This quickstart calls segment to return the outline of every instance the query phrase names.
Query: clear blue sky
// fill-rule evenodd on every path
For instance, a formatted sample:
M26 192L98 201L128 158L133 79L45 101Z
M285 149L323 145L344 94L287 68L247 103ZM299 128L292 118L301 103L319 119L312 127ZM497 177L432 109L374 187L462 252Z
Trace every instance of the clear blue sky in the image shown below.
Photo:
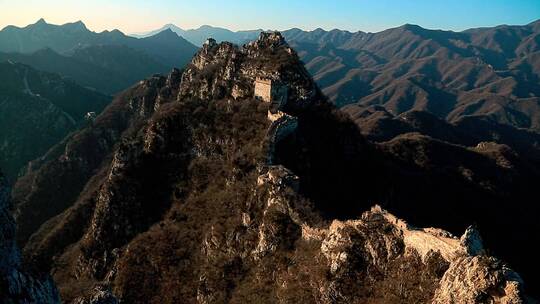
M204 24L226 27L234 30L259 28L280 30L295 27L311 30L320 27L327 29L339 28L354 31L378 31L408 23L417 24L427 28L461 30L473 27L490 26L501 24L526 24L534 20L540 19L540 0L367 0L268 0L264 1L230 0L103 0L0 0L0 28L10 24L21 26L34 22L42 17L51 23L62 23L79 20L84 21L89 28L97 31L116 28L128 33L153 30L167 23L173 23L185 28L194 28Z

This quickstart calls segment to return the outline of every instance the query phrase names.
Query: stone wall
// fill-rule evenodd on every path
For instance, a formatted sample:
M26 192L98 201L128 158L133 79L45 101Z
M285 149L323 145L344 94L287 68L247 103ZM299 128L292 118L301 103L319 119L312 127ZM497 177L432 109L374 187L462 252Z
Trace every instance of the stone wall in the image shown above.
M269 113L269 119L273 121L273 122L269 129L268 134L268 147L267 164L272 165L274 161L275 149L276 144L292 133L295 132L298 126L298 119L295 117L280 111L275 114Z

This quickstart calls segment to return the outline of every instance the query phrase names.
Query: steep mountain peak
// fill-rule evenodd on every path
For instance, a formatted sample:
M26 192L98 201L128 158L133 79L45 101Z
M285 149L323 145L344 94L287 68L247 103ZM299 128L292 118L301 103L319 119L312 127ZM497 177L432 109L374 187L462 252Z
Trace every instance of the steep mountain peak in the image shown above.
M64 27L73 30L84 31L88 31L88 29L84 23L80 20L72 23L67 23L62 26Z
M248 43L241 50L229 42L223 42L218 44L214 38L208 38L199 52L193 59L192 63L201 69L208 64L207 60L222 59L225 55L230 55L232 59L236 59L239 54L244 53L253 56L257 56L255 52L263 52L266 50L274 50L281 49L277 51L284 57L288 57L296 55L294 51L290 48L281 33L277 32L261 32L258 39ZM287 54L283 54L284 50Z
M288 44L283 36L280 32L261 32L258 39L252 44L251 45L256 47L259 48L275 48L283 46L288 47ZM293 50L289 48L291 52Z
M98 34L104 37L107 37L107 39L110 39L114 41L123 40L128 37L124 34L124 33L117 29L116 29L109 31L110 30L105 30ZM126 45L128 45L127 42Z
M353 33L347 30L342 30L335 28L331 30L330 29L329 33L342 33L351 34Z
M399 27L399 29L401 29L405 31L409 31L415 33L419 33L417 32L421 31L425 29L421 27L421 26L413 24L408 24L408 23Z
M303 32L303 30L299 28L295 27L293 28L292 28L286 31L289 32L295 32L293 33Z
M214 29L217 28L209 25L203 25L198 28L200 29L206 29L206 30L210 29Z
M258 80L270 81L270 90L285 90L281 97L297 105L310 103L315 100L323 100L322 95L296 53L288 44L280 32L262 32L258 39L239 47L229 42L223 42L219 44L213 39L208 39L189 65L183 76L183 84L192 84L182 86L181 95L187 95L203 99L214 98L223 98L229 95L237 99L254 95L254 87ZM198 79L198 85L193 86L194 79Z
M124 33L117 29L115 29L111 31L111 33L120 34L123 36L124 36Z
M185 32L185 30L176 25L172 23L170 23L165 25L160 29L162 30L169 29L178 34L184 34Z
M36 25L44 25L48 24L45 20L44 18L40 18L36 23L33 24Z
M47 23L44 18L40 18L39 20L32 24L27 25L27 26L22 28L22 29L39 29L48 28L52 26L52 24ZM15 27L13 28L17 29L21 29L21 28Z
M155 35L153 36L156 37L178 37L178 34L175 32L170 28L167 28L163 30Z

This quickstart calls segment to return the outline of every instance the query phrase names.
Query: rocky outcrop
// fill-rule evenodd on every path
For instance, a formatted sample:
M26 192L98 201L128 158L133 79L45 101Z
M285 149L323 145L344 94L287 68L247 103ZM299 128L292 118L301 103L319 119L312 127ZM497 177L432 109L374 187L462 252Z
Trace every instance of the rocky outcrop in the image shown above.
M329 273L328 279L317 282L325 287L320 288L317 303L351 303L377 299L383 303L408 303L412 302L429 303L526 303L521 278L504 263L485 253L478 231L470 227L460 239L443 230L433 228L421 229L413 227L377 206L364 213L360 220L342 221L334 221L326 228L311 227L316 221L303 221L297 210L284 195L283 187L294 185L297 178L283 167L274 167L259 178L259 187L270 187L270 197L265 210L275 209L286 215L295 226L302 229L301 237L305 242L315 243L317 254L324 258L324 267ZM292 236L274 233L278 230L275 225L266 223L265 228L260 230L258 247L254 252L255 256L275 252L278 245ZM370 290L370 296L362 298L363 290Z
M85 297L76 298L73 302L75 304L118 304L118 300L115 298L110 289L102 285L97 285L94 289L89 296Z
M239 48L233 44L225 42L218 44L213 40L208 41L194 58L184 73L180 94L183 98L192 97L203 99L213 98L217 99L229 97L253 97L254 84L257 78L262 78L286 85L287 89L287 108L290 112L297 107L311 105L315 102L321 102L324 98L320 91L309 75L295 52L286 42L280 33L276 32L262 33L258 39Z
M288 217L295 227L301 228L301 237L304 241L316 244L317 255L324 257L324 267L332 275L327 279L316 283L326 285L320 292L318 302L325 303L348 303L360 300L364 289L369 289L372 293L369 297L376 298L385 303L417 301L428 303L480 303L522 303L525 299L522 293L522 282L518 275L497 259L485 255L477 232L473 229L467 230L461 240L442 230L433 228L419 229L413 227L378 207L364 213L360 220L348 221L334 221L326 228L312 227L314 219L303 221L297 210L283 194L285 185L294 185L297 179L284 168L274 167L259 178L259 187L269 186L272 194L267 204L265 213L271 210L277 210ZM274 252L285 239L292 237L278 234L274 231L280 231L276 223L266 222L259 234L259 242L254 253L256 257ZM396 263L400 263L402 267L414 269L415 275L411 277L403 269L396 272ZM351 290L351 286L346 284L360 284ZM372 270L363 273L362 269ZM396 279L399 287L394 286ZM315 278L312 272L311 279Z
M493 257L485 255L478 256L462 256L454 260L444 275L434 297L433 302L438 304L447 303L506 303L510 304L517 303L528 303L528 300L524 297L522 280L517 274L502 262Z
M15 235L15 223L10 213L11 207L9 197L9 189L1 172L0 173L0 302L8 304L23 303L60 303L59 295L53 282L50 276L31 272L24 269L22 265L19 251L16 244Z

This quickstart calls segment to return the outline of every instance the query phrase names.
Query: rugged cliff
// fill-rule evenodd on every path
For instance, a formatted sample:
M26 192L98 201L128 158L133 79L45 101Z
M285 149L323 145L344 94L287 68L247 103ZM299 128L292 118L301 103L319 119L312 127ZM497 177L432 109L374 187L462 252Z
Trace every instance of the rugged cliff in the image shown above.
M124 93L90 126L51 151L43 162L34 164L29 174L20 180L14 191L26 261L38 269L51 271L65 302L82 303L329 303L519 303L526 301L523 282L506 264L487 254L477 231L472 227L459 239L442 230L414 228L378 207L351 206L350 220L335 220L344 210L333 210L328 200L334 195L336 209L344 206L340 201L343 196L331 182L326 189L315 189L319 183L340 175L329 168L341 169L350 159L365 158L363 162L348 165L374 174L381 164L381 152L364 140L352 122L339 114L326 101L298 58L279 33L263 33L259 39L240 48L229 43L207 42L183 73L174 70L169 76L146 80ZM252 96L254 81L263 76L287 86L286 99L268 104ZM369 201L377 195L358 194L357 201ZM64 193L49 189L53 179ZM313 162L325 156L327 163ZM295 159L295 168L286 168ZM51 204L40 204L45 197ZM293 152L298 158L286 157Z
M1 172L0 173L0 302L8 304L23 303L60 303L60 299L54 283L49 275L41 274L24 269L21 263L20 253L15 241L16 226L11 214L11 206L9 196L9 188Z

